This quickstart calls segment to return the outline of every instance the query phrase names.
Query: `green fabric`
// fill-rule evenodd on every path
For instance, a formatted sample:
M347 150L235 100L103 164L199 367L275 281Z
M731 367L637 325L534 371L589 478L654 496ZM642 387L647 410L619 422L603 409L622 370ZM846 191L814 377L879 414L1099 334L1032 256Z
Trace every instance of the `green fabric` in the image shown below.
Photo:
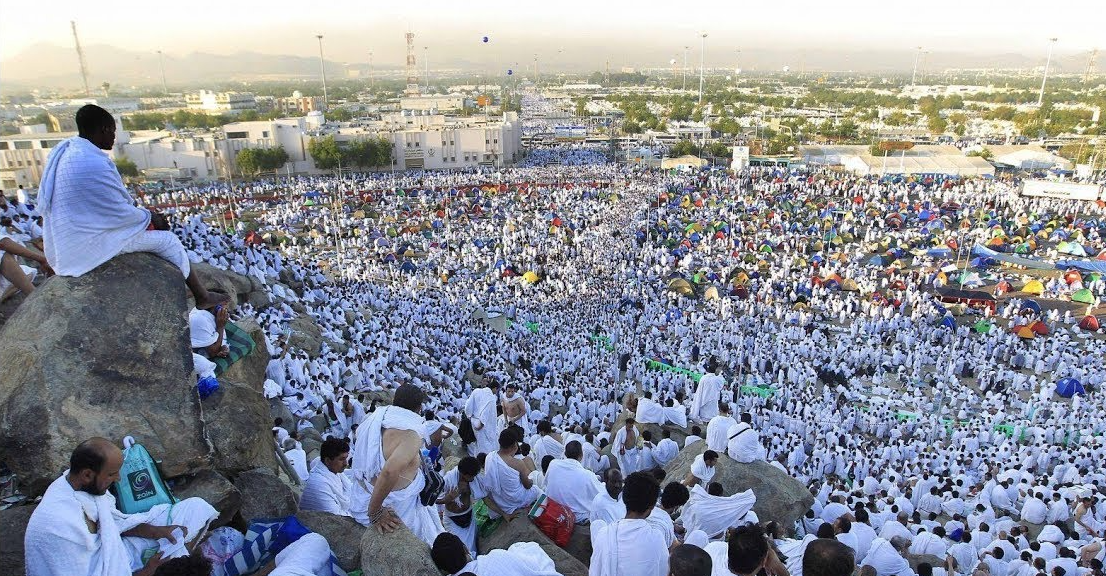
M754 394L763 398L767 398L773 396L776 390L772 387L764 386L764 387L748 385L741 385L740 392L748 394Z
M483 500L479 500L473 506L474 519L477 524L478 533L479 537L488 537L497 529L502 522L502 518L492 520L489 516L489 512L487 506Z
M610 351L614 351L615 347L611 343L610 338L604 335L593 334L588 336L589 340L599 343L605 350Z
M686 369L666 364L665 363L653 360L646 360L647 368L658 370L670 371L687 375L691 377L694 381L698 382L704 374Z
M224 343L229 349L229 356L226 358L212 358L212 361L217 365L215 372L216 376L222 375L228 368L236 362L250 353L255 349L256 344L250 335L244 330L232 322L228 321L224 328L226 336Z

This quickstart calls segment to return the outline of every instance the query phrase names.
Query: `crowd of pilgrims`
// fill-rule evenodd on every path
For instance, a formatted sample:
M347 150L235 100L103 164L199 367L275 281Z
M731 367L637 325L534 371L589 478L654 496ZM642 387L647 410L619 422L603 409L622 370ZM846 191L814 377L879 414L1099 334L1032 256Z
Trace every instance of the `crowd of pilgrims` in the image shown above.
M299 441L307 429L357 445L357 426L377 410L372 393L412 383L425 391L426 447L432 459L463 420L485 419L480 403L492 391L492 422L467 447L470 457L497 451L498 432L513 423L523 429L521 455L533 459L535 487L555 493L557 464L571 441L580 442L589 478L574 487L577 517L617 522L618 491L601 481L668 464L682 447L670 439L638 434L630 453L603 449L626 442L619 414L634 405L638 423L681 426L696 441L740 461L763 459L808 486L816 501L804 519L774 535L791 573L799 572L806 543L827 533L854 549L856 562L881 576L913 574L909 554L935 555L941 563L921 571L1027 576L1101 573L1106 522L1102 383L1106 376L1106 339L1075 324L1093 308L1064 301L1072 293L1061 279L1046 280L1051 298L1026 309L1027 295L1016 294L942 323L950 313L932 289L944 279L943 266L966 264L972 245L994 238L994 227L1042 224L1078 233L1090 255L1100 253L1106 234L1102 204L1020 197L1015 183L983 180L895 181L818 171L669 172L609 164L570 150L545 160L570 164L447 172L284 178L235 185L233 196L223 184L143 194L141 202L168 211L191 258L257 278L268 286L270 306L240 305L234 317L256 316L268 339L267 395L282 398L296 422L293 434L273 429L298 473L329 497L305 496L305 505L357 517L350 504L351 485L316 459L309 465ZM325 338L317 356L291 346L294 319L306 314ZM716 557L720 550L698 531L673 531L657 522L666 544L694 541ZM658 552L621 536L602 548L652 559ZM992 269L986 283L1025 284L1025 270ZM1060 379L1077 378L1089 393L1069 399L1054 394ZM1027 340L1008 329L1041 320L1050 334ZM446 482L480 485L480 474L452 471ZM687 492L663 512L680 527ZM444 525L476 553L472 532L446 521ZM623 569L593 558L592 574L631 574ZM1106 288L1098 276L1080 282L1101 299ZM1057 257L1046 239L1032 256ZM745 426L755 433L734 444L731 433ZM894 263L873 265L869 257L886 252ZM989 332L972 329L981 317L995 325ZM499 483L484 481L493 500Z

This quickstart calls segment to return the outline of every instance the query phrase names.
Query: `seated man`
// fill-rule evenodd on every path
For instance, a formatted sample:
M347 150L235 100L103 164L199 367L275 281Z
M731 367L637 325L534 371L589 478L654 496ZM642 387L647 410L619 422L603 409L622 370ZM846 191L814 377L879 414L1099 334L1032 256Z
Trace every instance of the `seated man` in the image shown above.
M711 557L713 567L713 574L751 575L760 573L761 569L774 576L790 576L789 571L776 554L761 526L757 524L751 524L739 528L732 532L727 542L711 542L704 549Z
M668 430L663 430L662 433L663 438L659 441L653 451L653 457L658 466L665 466L678 455L679 447L677 443L671 439L671 432Z
M349 446L347 442L333 438L327 438L320 447L320 461L316 463L307 479L300 502L300 510L315 510L343 516L350 516L350 494L352 487L352 482L345 472L349 455Z
M722 535L730 528L735 528L750 522L750 516L755 519L755 515L750 514L757 499L751 489L728 497L723 496L723 488L721 484L712 481L706 490L697 485L691 489L689 501L682 510L681 519L687 532L691 532L697 529L702 530L711 538L716 538Z
M706 430L706 440L708 448L717 452L725 452L727 449L727 444L729 436L729 430L734 426L738 424L730 414L731 410L728 402L720 402L718 410L718 415L714 416L708 423Z
M717 452L708 449L703 453L695 457L689 471L688 476L681 482L686 486L691 487L700 484L709 484L716 472L715 466L719 456Z
M680 483L672 482L664 486L660 498L659 505L654 507L647 520L653 528L664 536L666 547L670 548L679 543L684 531L682 527L678 530L681 534L677 534L677 528L673 521L673 514L690 499L688 488Z
M190 335L191 345L193 352L209 359L219 357L227 357L230 349L225 345L226 337L225 327L229 319L229 306L219 304L214 311L210 311L193 308L189 314Z
M475 555L477 551L477 523L474 517L473 505L485 497L484 489L478 477L480 472L480 463L476 457L466 456L459 461L458 466L443 475L445 493L439 499L439 504L443 505L443 525L445 530L457 536L468 547L470 554Z
M218 512L200 498L189 498L172 506L158 505L141 514L124 514L117 509L115 499L108 491L110 484L120 480L123 452L107 439L93 437L77 446L70 458L70 468L51 484L30 519L25 536L27 576L68 576L76 573L103 576L150 576L162 561L190 554L186 544L201 542L210 522L218 518ZM149 562L144 563L144 553L157 550Z
M621 494L623 487L623 477L619 469L608 469L605 473L604 490L595 495L589 507L589 520L593 523L600 520L610 523L626 517L626 508L621 499Z
M550 455L557 459L565 457L565 448L563 443L563 439L561 434L554 433L552 425L549 420L540 420L537 425L538 437L534 443L533 450L535 461L541 462L546 455Z
M666 576L668 569L668 548L660 531L656 530L647 520L656 504L660 493L659 482L651 475L642 471L628 475L625 482L624 495L627 512L625 518L609 523L599 520L593 522L590 534L593 551L590 561L590 576Z
M474 557L471 552L455 534L443 533L437 537L431 548L431 558L438 569L450 576L469 573L481 576L560 576L552 560L537 543L529 542L514 543L507 550L497 549L480 556Z
M492 500L508 521L514 520L520 510L524 511L541 495L529 477L534 470L531 461L516 458L519 447L515 433L510 430L503 430L499 436L500 449L487 455L482 480L488 498ZM500 513L489 504L491 518L499 517Z
M748 413L741 413L740 422L730 427L728 431L727 454L737 462L746 463L766 459L766 451L760 442L759 436L752 426L752 416Z
M426 483L420 468L423 442L424 420L421 414L425 396L421 389L411 384L402 384L395 392L392 405L378 409L357 429L353 465L355 471L350 510L354 519L366 526L371 525L385 533L391 533L402 524L429 546L443 529L436 507L422 505L419 496Z
M669 576L712 576L712 561L709 554L700 547L690 544L681 544L672 549L669 560Z
M23 257L38 263L41 270L47 273L51 271L45 255L35 249L27 247L0 229L0 302L20 291L29 296L34 290L33 281L37 273L33 268L20 265L17 257Z
M332 550L324 537L315 533L309 533L302 536L279 552L274 560L274 564L256 572L257 576L328 576L332 575L331 564ZM170 560L162 563L152 576L210 576L212 572L212 562L199 554Z
M79 136L63 141L52 150L43 173L38 200L38 208L43 217L45 255L52 268L61 276L82 276L120 254L139 252L151 252L177 266L185 278L199 309L209 309L226 300L225 296L208 293L194 272L180 240L170 231L164 217L153 218L149 211L136 207L113 162L103 151L113 149L116 125L111 113L91 103L80 108L76 115ZM152 221L157 229L150 230Z
M604 490L596 475L582 465L583 451L580 441L572 440L565 447L565 458L553 460L549 466L546 476L547 495L555 501L572 509L576 517L577 523L585 523L589 521L591 503L597 494Z

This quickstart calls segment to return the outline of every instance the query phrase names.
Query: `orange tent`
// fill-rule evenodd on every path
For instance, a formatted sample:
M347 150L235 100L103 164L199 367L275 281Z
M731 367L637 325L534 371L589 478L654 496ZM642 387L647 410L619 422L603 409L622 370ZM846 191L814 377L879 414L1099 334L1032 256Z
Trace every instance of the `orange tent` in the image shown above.
M1035 334L1039 335L1044 336L1048 335L1050 331L1047 325L1043 321L1038 320L1029 327Z
M1036 337L1036 333L1028 326L1020 326L1016 331L1017 336L1023 339L1031 340Z
M1091 331L1095 331L1100 329L1100 324L1098 320L1095 316L1087 315L1079 322L1078 326L1082 329Z

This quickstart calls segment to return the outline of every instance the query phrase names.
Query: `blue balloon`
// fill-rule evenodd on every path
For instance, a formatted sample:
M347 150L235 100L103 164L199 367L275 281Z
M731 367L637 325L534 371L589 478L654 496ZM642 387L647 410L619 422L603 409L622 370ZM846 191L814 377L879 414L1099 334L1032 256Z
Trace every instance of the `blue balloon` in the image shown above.
M488 43L489 41L489 37L484 35L482 39L483 43Z
M508 76L513 75L513 70L508 68L507 73Z

